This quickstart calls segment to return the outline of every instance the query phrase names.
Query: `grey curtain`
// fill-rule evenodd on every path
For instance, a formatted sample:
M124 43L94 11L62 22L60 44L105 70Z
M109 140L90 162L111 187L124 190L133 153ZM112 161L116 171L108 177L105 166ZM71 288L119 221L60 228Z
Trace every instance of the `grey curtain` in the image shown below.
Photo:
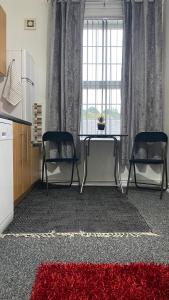
M48 35L48 42L49 46L48 53L48 63L47 92L46 115L46 130L68 131L73 134L76 146L80 145L78 135L80 128L81 102L81 88L82 66L82 40L83 30L84 8L84 0L74 2L73 0L61 1L53 0L51 3L49 18Z
M122 147L122 157L125 163L127 162L130 155L133 141L134 138L137 133L143 131L159 131L163 129L163 105L162 82L162 47L163 43L162 12L162 1L157 0L151 1L145 0L137 2L133 0L129 1L124 0L124 44L123 59L122 82L122 95L121 118L121 132L129 135Z

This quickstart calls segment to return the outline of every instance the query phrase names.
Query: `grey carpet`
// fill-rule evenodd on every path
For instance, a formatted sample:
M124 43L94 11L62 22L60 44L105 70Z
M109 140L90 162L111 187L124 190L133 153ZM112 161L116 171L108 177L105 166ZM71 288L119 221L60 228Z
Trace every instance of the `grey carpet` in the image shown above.
M36 269L41 262L49 261L72 262L116 262L114 263L122 262L127 263L141 261L146 262L169 263L169 194L165 192L162 201L159 197L159 192L135 191L133 190L129 192L129 197L128 201L136 207L149 225L160 236L154 237L144 237L134 238L130 237L120 238L79 237L67 237L45 238L24 238L7 236L0 240L0 300L26 300L30 299L31 291L35 276ZM104 196L104 188L103 193Z
M54 230L57 232L77 232L81 231L88 232L99 232L103 233L112 232L149 232L151 231L148 225L135 206L127 201L126 197L122 196L120 192L109 187L87 187L82 195L80 194L75 186L70 189L50 189L48 197L43 189L34 189L15 210L15 216L13 221L6 231L6 233L14 233L27 232L31 233L38 232L50 232Z
M72 238L60 237L52 239L46 238L41 239L27 238L10 238L8 237L0 241L0 290L0 300L29 300L33 283L35 278L36 269L41 262L53 261L62 262L101 262L99 263L110 262L150 261L154 261L154 257L152 252L153 244L150 238L138 238L133 239L131 238L127 239L101 238L84 238L80 237ZM154 244L157 239L154 239Z

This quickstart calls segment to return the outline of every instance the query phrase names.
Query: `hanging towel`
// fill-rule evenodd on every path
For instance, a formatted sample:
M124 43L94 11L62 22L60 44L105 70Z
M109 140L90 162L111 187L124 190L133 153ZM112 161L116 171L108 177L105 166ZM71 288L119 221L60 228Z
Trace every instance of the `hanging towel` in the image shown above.
M6 80L4 86L2 93L2 98L4 99L12 105L15 106L23 99L22 85L20 81L19 80L19 76L16 71L15 60L12 60L8 68Z

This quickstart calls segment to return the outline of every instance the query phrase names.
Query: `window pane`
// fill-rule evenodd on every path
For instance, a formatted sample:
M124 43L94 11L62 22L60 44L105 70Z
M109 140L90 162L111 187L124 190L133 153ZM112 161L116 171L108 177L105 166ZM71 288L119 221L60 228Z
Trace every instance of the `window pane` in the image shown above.
M97 40L97 44L98 46L102 46L103 44L103 34L102 30L98 29L100 30L97 30L97 35L96 36Z
M85 28L83 31L83 46L87 46L87 30Z
M87 47L83 47L83 64L86 63L87 63Z
M107 80L110 81L111 81L111 65L109 65L111 64L107 65Z
M107 91L104 89L102 91L102 106L106 104L104 103L107 103L106 94Z
M95 47L88 47L88 63L95 63L96 59L96 54L95 51L96 53Z
M111 30L111 46L117 46L117 30Z
M96 104L102 104L102 90L100 89L96 89Z
M86 105L87 103L87 90L85 89L83 89L83 105Z
M116 64L112 64L110 65L111 71L111 79L112 81L116 81L117 79L117 65Z
M92 40L93 42L92 35L92 30L88 30L88 46L92 46L93 44L93 43Z
M99 115L100 114L104 114L105 112L106 106L104 105L98 105L96 106L98 117Z
M97 133L98 115L103 114L105 118L106 126L105 132L108 134L115 133L120 133L120 122L121 100L121 78L122 56L123 27L122 20L104 19L105 20L99 19L95 20L89 19L91 20L85 20L84 26L83 43L83 97L82 110L81 133Z
M92 31L92 46L95 46L93 47L97 46L97 40L96 36L97 32L94 28Z
M110 105L114 105L112 104L116 105L120 105L121 103L121 90L119 89L111 89L110 92L110 103L109 101Z
M108 47L107 50L107 63L117 63L117 47Z
M112 45L111 40L111 31L109 28L107 31L107 46L111 46Z
M116 95L117 99L116 97L117 101L117 103L120 107L121 103L121 90L116 90Z
M118 65L117 68L117 75L116 79L119 81L121 81L121 65Z
M95 79L95 65L91 64L88 64L88 81L94 81Z
M87 110L86 111L86 120L90 120L95 122L90 122L90 125L91 123L93 128L95 131L95 126L96 122L95 121L97 120L99 113L99 112L96 106L94 105L92 106L88 106ZM94 128L93 126L94 124Z
M89 89L88 92L88 105L95 106L95 89Z
M102 65L101 64L97 64L96 71L96 81L102 81Z
M87 64L83 64L83 81L87 81Z
M117 30L117 46L122 46L123 36L123 31L121 30Z
M87 105L83 105L82 108L82 118L85 119L87 118L86 112L87 110Z
M98 63L102 63L102 59L103 51L102 47L97 47L96 50L96 56L97 54L96 61Z
M122 48L120 47L115 48L117 49L117 62L118 64L122 64Z

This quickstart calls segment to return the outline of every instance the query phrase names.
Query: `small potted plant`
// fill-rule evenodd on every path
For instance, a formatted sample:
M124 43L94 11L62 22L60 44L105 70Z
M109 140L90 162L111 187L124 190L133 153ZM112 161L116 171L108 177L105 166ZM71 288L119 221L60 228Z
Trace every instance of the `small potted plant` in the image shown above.
M98 118L98 124L97 122L98 130L104 130L105 129L105 125L104 116L101 114Z

